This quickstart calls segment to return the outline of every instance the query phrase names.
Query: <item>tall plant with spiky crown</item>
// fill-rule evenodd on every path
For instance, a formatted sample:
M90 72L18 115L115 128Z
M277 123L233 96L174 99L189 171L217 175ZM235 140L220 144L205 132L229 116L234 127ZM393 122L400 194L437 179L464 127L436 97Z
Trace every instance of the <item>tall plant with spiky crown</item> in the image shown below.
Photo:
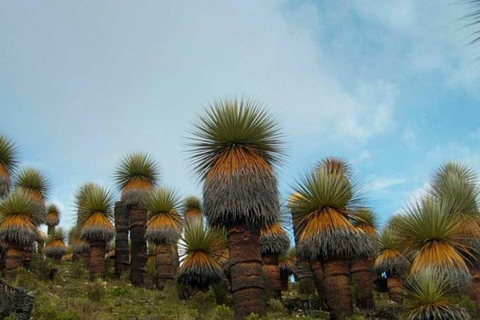
M445 273L452 274L451 280L455 280L450 285L456 287L465 287L470 279L469 269L467 259L472 257L477 249L472 246L471 239L479 238L478 217L452 213L450 206L443 202L438 202L429 197L410 205L405 209L405 213L396 220L392 227L398 232L402 240L398 244L400 249L412 263L409 273L412 276L427 268L433 268L439 273Z
M290 246L290 240L286 231L279 218L279 220L262 228L260 234L262 259L263 263L263 271L265 282L267 297L272 297L277 299L281 298L281 292L282 288L280 275L279 256L281 254L285 254Z
M128 234L129 230L129 216L128 211L123 201L116 201L114 209L114 219L116 232L115 243L115 273L118 278L127 270L130 263L129 236Z
M81 255L84 260L86 266L88 266L89 254L89 243L86 241L80 238L80 230L77 225L71 227L68 233L68 245L72 250L72 257L73 261L77 261Z
M180 246L184 248L181 257L182 263L179 269L177 277L177 281L182 284L190 286L194 290L207 291L210 285L220 282L223 277L223 272L222 261L224 257L227 245L226 231L222 228L205 226L201 219L196 219L186 223Z
M8 195L11 185L11 180L12 175L15 171L18 165L18 160L17 155L18 151L16 145L9 139L3 135L0 134L0 199Z
M17 188L21 189L25 192L30 196L35 207L35 213L34 220L37 225L43 224L45 221L46 212L45 201L47 200L50 187L50 182L46 174L42 172L35 168L27 168L25 169L21 169L17 174L15 178L14 185Z
M5 269L7 277L12 277L14 274L14 270L22 265L23 255L23 247L28 246L32 246L37 237L37 233L35 221L35 207L30 196L24 190L16 190L4 199L0 205L0 238L4 241L7 246L5 257L6 262Z
M376 248L371 238L354 226L351 221L352 212L356 209L360 201L359 192L359 186L355 179L345 173L347 171L337 171L322 165L300 179L295 188L295 192L299 194L290 204L293 215L293 223L297 225L299 244L299 254L309 259L315 266L313 272L317 282L321 281L318 274L323 274L323 285L327 305L333 317L340 319L353 314L352 300L349 282L349 259L371 255Z
M35 241L37 242L37 253L42 254L43 254L43 250L47 236L44 232L37 228L37 236Z
M282 291L288 291L288 281L289 277L297 272L296 262L297 256L295 247L291 248L285 253L280 254L278 259L279 263L281 283Z
M145 238L147 219L147 212L146 208L148 204L150 191L154 189L159 179L159 169L157 163L148 155L140 153L133 153L124 157L121 161L115 173L117 184L122 194L122 201L126 206L128 211L130 235L131 239L131 263L130 276L133 286L144 286L144 277L147 258L147 246Z
M106 189L98 185L94 185L86 190L78 209L78 226L80 230L80 238L88 242L90 247L90 257L89 266L91 279L100 278L105 275L105 262L106 244L113 239L116 232L112 223L113 217L112 207L113 205L113 199L110 192Z
M266 306L260 247L260 229L274 221L280 207L275 167L281 160L283 155L282 144L282 135L274 118L258 104L249 100L224 99L216 102L195 122L190 145L190 152L192 163L199 177L203 182L204 213L211 225L221 225L227 228L230 258L231 289L233 296L236 319L242 319L251 313L264 315Z
M202 212L201 201L198 197L194 196L188 196L184 201L184 217L185 221L189 221L193 219L202 218Z
M406 257L403 254L399 248L399 242L402 241L401 236L389 226L386 226L379 235L378 244L378 253L374 263L374 269L379 274L386 273L387 277L387 285L390 299L395 302L401 303L403 299L403 285L402 278L407 274L410 267L410 263Z
M406 296L404 304L405 313L401 319L412 320L428 320L432 319L447 320L451 319L460 320L470 320L471 318L467 311L459 305L458 300L454 298L448 285L453 279L448 279L449 275L446 275L447 279L439 276L436 270L428 268L409 279L406 286Z
M175 190L161 187L150 193L148 201L148 217L147 230L145 236L148 241L157 244L156 257L157 279L157 289L163 290L167 281L174 279L173 254L172 245L178 241L182 230L182 218L178 212L180 205L180 198L178 194Z
M373 293L375 277L375 273L373 272L375 252L366 252L370 255L355 258L350 261L351 282L356 285L358 289L356 298L357 306L363 309L374 309L375 307ZM352 212L353 225L367 236L370 237L373 243L377 244L378 232L377 234L378 224L378 218L376 213L369 208L361 207Z
M63 228L59 227L52 233L47 237L46 244L43 251L46 256L54 259L58 262L60 262L63 256L67 253L68 249L66 245L67 236L67 232Z
M53 235L55 232L55 228L60 222L60 212L58 208L55 204L52 204L48 206L46 216L45 222L48 227L48 235Z

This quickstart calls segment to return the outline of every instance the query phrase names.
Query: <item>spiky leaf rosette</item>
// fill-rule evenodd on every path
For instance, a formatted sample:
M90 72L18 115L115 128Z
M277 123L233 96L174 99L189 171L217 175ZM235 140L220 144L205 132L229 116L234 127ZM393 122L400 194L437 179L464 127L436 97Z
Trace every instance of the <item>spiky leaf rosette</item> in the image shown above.
M148 217L147 230L145 236L146 240L156 243L163 243L167 244L176 242L180 235L182 228L182 219L178 212L181 202L178 194L174 189L170 189L163 187L162 187L150 192L147 203Z
M193 286L198 286L200 287L207 286L220 280L223 274L222 264L227 245L226 231L223 229L205 226L202 220L198 219L188 223L185 227L184 234L180 243L183 252L180 257L182 261L181 265L178 271L177 282Z
M200 198L199 198L195 196L188 196L184 201L184 206L183 204L184 210L184 215L185 219L196 218L201 218L202 216L202 207Z
M117 184L122 193L122 201L126 203L127 206L138 205L142 208L146 206L148 199L148 194L156 185L160 177L158 164L149 155L141 153L133 153L124 157L121 161L115 173Z
M402 253L399 248L399 241L402 241L400 236L390 227L385 227L381 233L378 239L379 252L375 260L374 268L379 274L386 272L393 275L402 277L407 274L410 267L410 263L406 257Z
M80 229L75 225L69 230L68 239L68 246L72 248L72 252L77 253L81 253L85 252L89 250L89 246L88 242L80 238Z
M321 162L318 166L320 170L322 168L333 174L339 174L344 176L348 178L348 179L352 178L353 173L350 164L345 159L333 157L328 157L321 161Z
M17 189L3 200L0 205L0 238L6 243L17 243L25 246L30 245L37 239L37 232L36 225L34 221L35 213L35 207L30 196L24 190Z
M113 211L112 209L114 201L110 192L102 186L93 186L87 190L86 190L83 201L78 208L79 217L78 217L80 232L80 238L90 242L98 240L108 242L115 236L115 230L112 223L113 217Z
M59 227L55 231L52 235L47 238L46 244L43 250L44 254L49 257L56 257L65 255L67 253L68 249L65 243L67 238L67 232L63 228Z
M274 253L279 254L286 253L290 246L290 240L288 235L281 223L277 221L275 223L268 225L261 229L260 237L261 243L261 250L262 254L270 253Z
M361 207L354 211L353 211L351 216L353 221L353 225L367 234L376 237L378 228L378 215L373 211L369 208L365 207Z
M467 284L470 278L469 269L466 259L471 258L476 250L471 246L472 240L480 237L478 229L478 219L469 215L457 214L452 214L449 206L442 202L436 202L431 197L416 202L407 207L404 214L398 218L392 226L396 232L400 235L401 239L398 243L400 249L412 262L409 275L414 275L427 268L434 268L442 272L451 274L455 286Z
M6 197L10 190L12 173L15 171L18 165L18 160L17 155L18 151L16 145L10 140L6 137L0 134L0 198Z
M478 197L480 193L480 189L478 185L478 179L473 169L464 164L453 162L449 162L440 167L440 168L436 173L431 183L431 194L439 201L447 201L452 207L452 211L466 214L477 215L479 211L478 208Z
M45 221L48 226L56 226L59 224L60 220L60 212L57 206L53 204L52 204L48 206L47 210L46 219Z
M157 247L154 242L148 242L147 248L148 256L151 257L156 255L156 251Z
M226 99L218 101L208 109L204 115L200 116L195 124L191 139L190 148L191 161L200 179L204 181L203 189L204 212L211 225L221 225L240 222L259 227L272 223L280 209L276 176L274 168L281 160L283 155L282 144L282 135L276 122L270 114L257 103L247 100L236 100Z
M279 263L280 271L289 275L297 273L296 272L296 250L294 247L289 249L286 253L282 253L280 254L278 259Z
M37 224L41 224L44 223L46 213L45 200L47 200L50 187L50 182L46 174L42 172L35 168L26 168L19 171L15 179L14 186L23 190L32 198L36 213L34 219Z
M39 243L45 243L46 239L47 239L47 235L42 231L38 229L37 228L37 233L36 231L37 236L35 241Z
M428 268L408 280L406 286L406 296L404 301L405 313L403 318L409 320L429 320L433 319L446 320L470 320L471 318L467 311L460 306L453 298L449 289L448 283L453 279L448 279L449 275L439 275L436 270ZM447 276L447 281L443 278Z
M350 220L351 211L354 210L359 201L358 192L358 185L356 181L347 179L343 174L331 173L326 168L320 168L299 180L295 188L295 196L291 198L289 204L293 217L293 222L296 228L299 247L299 255L308 259L354 258L364 256L371 256L375 249L375 245L371 237L355 228Z

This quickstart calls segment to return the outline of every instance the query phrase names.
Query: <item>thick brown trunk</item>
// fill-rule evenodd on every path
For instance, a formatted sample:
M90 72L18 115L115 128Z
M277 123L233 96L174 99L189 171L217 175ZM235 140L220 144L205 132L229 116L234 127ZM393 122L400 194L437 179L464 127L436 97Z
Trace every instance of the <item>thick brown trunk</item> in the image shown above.
M387 285L390 299L395 302L400 303L402 303L403 299L403 286L402 281L399 277L391 275L387 279Z
M288 291L289 274L285 272L280 272L281 286L281 290L284 291Z
M32 244L23 247L23 267L27 269L30 267L31 260L32 258L33 250L32 246L33 246Z
M157 269L156 285L158 290L163 290L167 281L173 280L174 276L174 269L172 255L172 246L169 244L157 244L156 255L156 271Z
M103 278L105 275L105 263L106 241L95 241L90 243L90 262L89 260L90 268L90 279L93 280L97 278Z
M325 297L324 278L322 262L318 260L312 260L310 263L310 267L313 277L318 296L318 298L319 302L323 309L326 309L326 299Z
M259 228L250 228L243 224L228 226L227 230L230 259L229 263L230 267L231 286L235 315L235 320L242 320L247 316L254 313L264 317L266 310L265 287L263 278L262 261L260 247L260 232Z
M130 275L131 281L134 286L144 286L144 277L146 269L147 255L147 246L145 236L147 220L147 211L133 207L130 211L130 226L131 248L131 260Z
M115 273L118 278L127 270L129 263L129 247L128 243L129 221L128 212L123 202L119 201L115 205L114 213L115 227L116 231L115 246Z
M371 310L375 308L373 296L373 292L374 284L372 280L373 278L373 271L370 267L369 260L365 258L360 258L351 260L350 270L351 274L351 279L352 285L356 285L356 305L361 309L367 310Z
M23 258L23 254L22 245L15 243L9 243L5 255L5 273L7 280L11 280L15 278L15 270L22 266Z
M88 270L90 269L90 250L88 250L82 253L82 259L84 263L85 268Z
M173 270L174 274L176 274L178 270L180 262L179 264L179 262L178 245L176 241L172 246L172 254Z
M296 279L299 283L299 293L308 295L315 294L316 287L311 269L308 261L300 258L302 257L297 257L296 261L297 271ZM296 225L294 222L293 227L294 235L297 252L299 251L299 243Z
M265 283L265 290L267 298L271 297L276 299L280 299L281 295L282 285L280 275L280 270L278 260L278 254L272 253L262 254L263 268L263 272Z
M48 229L47 233L49 237L50 236L54 234L55 232L55 226L51 225L48 225Z
M470 284L467 290L467 295L475 304L477 317L480 318L480 275L478 272L474 272L471 283Z
M326 301L330 314L331 319L342 320L352 315L353 314L352 297L349 279L349 263L347 259L324 260L322 264L323 270L323 275Z

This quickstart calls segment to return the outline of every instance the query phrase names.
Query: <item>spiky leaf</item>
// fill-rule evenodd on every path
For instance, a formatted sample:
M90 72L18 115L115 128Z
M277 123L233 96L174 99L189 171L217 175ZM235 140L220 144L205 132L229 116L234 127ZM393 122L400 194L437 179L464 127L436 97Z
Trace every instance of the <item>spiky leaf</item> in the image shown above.
M0 205L0 238L7 243L15 243L23 245L29 245L35 241L37 237L36 225L34 221L35 215L35 207L30 196L24 190L16 190L3 200Z
M58 208L55 204L52 204L48 206L47 210L46 219L45 221L48 226L56 226L59 224L60 220L60 212Z
M383 228L383 230L378 239L379 252L375 260L374 269L380 274L384 272L398 276L403 276L409 271L410 263L400 250L400 245L401 237L389 227Z
M65 243L67 238L67 233L62 227L58 227L53 234L48 237L43 251L44 254L49 257L56 257L65 255L67 253L68 249Z
M261 229L261 233L260 237L261 243L261 250L262 254L270 253L283 254L289 249L290 245L290 241L289 237L287 233L280 222L276 222Z
M18 161L17 154L18 153L17 146L9 139L5 136L0 134L0 198L5 197L9 193L11 184L11 178L12 174L16 169L18 165Z

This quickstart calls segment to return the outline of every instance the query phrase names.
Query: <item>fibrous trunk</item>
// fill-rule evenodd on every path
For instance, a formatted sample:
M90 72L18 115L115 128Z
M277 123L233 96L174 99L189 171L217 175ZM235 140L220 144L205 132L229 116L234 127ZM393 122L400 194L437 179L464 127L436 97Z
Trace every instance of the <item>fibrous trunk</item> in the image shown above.
M300 257L297 257L296 262L297 272L296 279L299 283L299 293L308 295L315 294L316 287L311 269L308 261L305 260ZM294 236L296 245L297 252L298 252L299 243L297 227L295 223L293 225Z
M88 270L90 269L90 250L85 250L87 251L82 252L82 259L84 263L85 268Z
M131 260L130 275L131 281L134 286L144 286L144 277L146 269L147 255L147 248L145 236L147 220L147 211L139 208L132 208L130 211L130 226L131 248Z
M289 274L286 272L284 272L280 271L281 286L281 290L283 291L287 291L288 290Z
M105 273L105 263L106 241L94 241L90 243L90 256L89 263L90 277L93 281L93 279L100 278L104 277Z
M282 285L280 275L280 270L278 260L278 254L269 252L270 253L262 254L263 267L263 271L265 283L265 289L267 297L271 297L276 299L280 299L281 295Z
M472 280L467 290L467 296L475 303L476 311L477 316L480 318L480 275L478 272L474 271L473 273Z
M7 278L7 279L11 279L15 278L15 270L20 267L22 266L23 254L22 245L21 245L17 243L9 243L5 254L5 274Z
M403 286L402 281L399 277L392 275L390 275L387 279L387 285L390 299L395 302L400 303L402 303L403 299L403 293L402 295L403 290Z
M48 229L47 233L49 237L50 236L54 234L55 232L55 226L53 225L48 225Z
M311 261L310 262L310 267L313 277L318 296L319 302L319 303L322 307L322 308L326 309L325 291L324 284L324 278L322 262L319 260L313 260Z
M156 268L157 272L156 281L156 286L158 290L163 290L167 281L173 280L174 276L174 271L172 255L172 248L171 244L159 243L161 244L157 244L156 255Z
M356 286L356 302L357 306L361 309L367 310L371 310L375 308L373 296L373 292L374 284L372 280L373 278L373 271L370 266L369 262L371 262L366 258L360 258L351 260L350 270L351 272L351 278L352 284Z
M180 262L179 264L179 262L178 245L176 241L172 246L172 258L174 274L176 274L178 270Z
M248 227L244 224L239 224L227 226L228 242L230 257L229 265L230 267L231 289L236 320L242 320L247 316L253 313L263 316L266 310L265 288L263 276L262 263L260 247L260 229Z
M342 320L352 315L353 311L352 302L352 297L349 279L349 262L345 259L330 259L322 262L326 303L329 310L331 319Z
M30 266L31 261L33 252L32 244L25 246L23 246L23 264L24 268L28 269Z
M129 220L128 213L125 206L123 202L119 201L115 204L114 218L115 222L116 235L115 242L115 273L118 278L127 270L129 263L129 247L128 242Z

